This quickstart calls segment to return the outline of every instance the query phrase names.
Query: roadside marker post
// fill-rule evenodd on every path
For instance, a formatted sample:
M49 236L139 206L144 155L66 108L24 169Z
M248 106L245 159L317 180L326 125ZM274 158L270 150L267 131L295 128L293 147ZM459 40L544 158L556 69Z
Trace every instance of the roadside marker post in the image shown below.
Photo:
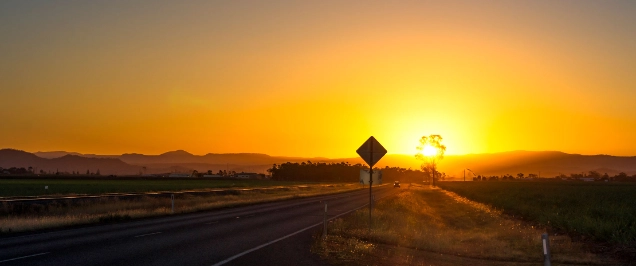
M325 238L327 234L327 202L325 202L325 205L323 219L323 238Z
M551 259L549 241L549 237L547 233L543 233L542 236L543 251L544 259L544 266L551 266L551 262L550 261Z
M174 214L174 194L171 194L172 209L171 213Z
M376 203L375 199L375 195L372 196L373 210L375 207L375 203Z
M372 193L373 173L373 167L387 152L387 150L372 136L364 142L360 148L356 151L359 155L369 166L369 234L371 229L372 217L371 215L372 211L373 197Z

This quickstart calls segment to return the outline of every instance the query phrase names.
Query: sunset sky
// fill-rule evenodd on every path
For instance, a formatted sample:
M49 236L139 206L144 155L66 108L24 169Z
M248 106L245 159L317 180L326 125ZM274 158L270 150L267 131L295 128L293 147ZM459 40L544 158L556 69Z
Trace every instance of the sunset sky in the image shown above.
M550 150L586 154L636 155L636 1L182 1L0 1L0 148L14 148L32 152L58 150L103 154L141 153L154 154L180 149L196 154L250 152L274 155L336 158L357 156L355 150L373 134L390 153L414 154L421 135L442 134L448 154L485 153L516 150Z

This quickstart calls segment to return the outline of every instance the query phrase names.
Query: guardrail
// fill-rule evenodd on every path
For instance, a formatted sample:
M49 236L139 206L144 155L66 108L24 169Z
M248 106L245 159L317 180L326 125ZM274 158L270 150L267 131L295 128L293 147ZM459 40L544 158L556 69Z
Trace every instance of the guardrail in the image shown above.
M277 187L255 188L247 188L239 189L235 188L227 189L197 190L175 191L166 191L137 193L109 193L97 195L86 195L64 196L43 196L5 197L0 197L0 203L46 203L54 201L66 201L89 200L122 198L151 197L171 197L171 195L228 195L251 191L257 192L264 191L287 190L291 188L301 188L299 189L309 188L309 186L293 186L291 187Z

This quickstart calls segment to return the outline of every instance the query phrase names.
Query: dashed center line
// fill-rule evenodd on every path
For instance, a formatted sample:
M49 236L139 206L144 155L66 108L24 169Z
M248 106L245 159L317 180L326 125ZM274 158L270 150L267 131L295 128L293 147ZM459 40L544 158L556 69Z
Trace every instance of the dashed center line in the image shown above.
M151 233L139 235L135 236L135 238L148 236L153 235L160 234L163 232L153 232L155 233Z
M20 257L4 260L0 261L0 263L2 263L16 260L28 258L38 256L44 255L49 253L51 252L43 252L45 253L41 253L25 256Z

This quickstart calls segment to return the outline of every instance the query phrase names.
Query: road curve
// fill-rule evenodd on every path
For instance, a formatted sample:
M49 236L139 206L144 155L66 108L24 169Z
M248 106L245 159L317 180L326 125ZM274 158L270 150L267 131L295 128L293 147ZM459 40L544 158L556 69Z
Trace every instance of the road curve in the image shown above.
M324 211L324 202L328 203L328 218L334 218L368 205L369 191L365 189L340 194L298 199L205 212L156 218L117 224L96 226L15 237L0 238L0 266L9 265L213 265L236 264L241 261L259 261L258 252L276 244L278 253L295 247L284 247L285 240L300 234L306 237L308 231L322 224ZM393 194L398 190L388 186L373 188L376 199ZM261 261L266 265L274 262Z

